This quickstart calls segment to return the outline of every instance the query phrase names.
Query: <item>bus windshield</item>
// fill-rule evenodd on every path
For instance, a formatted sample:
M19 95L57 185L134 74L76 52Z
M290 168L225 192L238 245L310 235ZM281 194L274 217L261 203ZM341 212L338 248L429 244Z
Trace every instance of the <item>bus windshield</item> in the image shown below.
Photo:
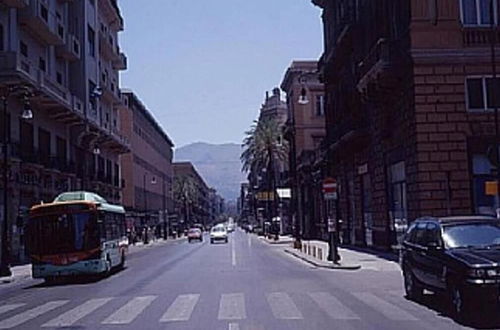
M28 225L28 233L30 244L29 250L33 254L47 254L66 253L89 250L99 246L99 232L96 220L96 213L84 212L86 213L72 213L68 214L39 216L31 219Z

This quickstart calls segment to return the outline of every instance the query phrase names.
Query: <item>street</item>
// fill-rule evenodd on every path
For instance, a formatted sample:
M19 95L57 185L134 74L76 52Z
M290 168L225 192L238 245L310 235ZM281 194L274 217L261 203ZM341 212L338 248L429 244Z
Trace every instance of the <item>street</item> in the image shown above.
M77 329L274 329L456 329L461 327L447 316L445 310L433 303L419 305L404 298L400 272L394 269L383 271L372 269L356 271L326 270L312 267L282 252L279 247L271 246L255 236L236 230L231 236L229 244L210 244L205 236L203 243L189 243L184 240L174 241L130 254L127 269L96 282L68 283L48 287L36 280L28 280L13 288L0 287L0 329L33 329L59 327Z

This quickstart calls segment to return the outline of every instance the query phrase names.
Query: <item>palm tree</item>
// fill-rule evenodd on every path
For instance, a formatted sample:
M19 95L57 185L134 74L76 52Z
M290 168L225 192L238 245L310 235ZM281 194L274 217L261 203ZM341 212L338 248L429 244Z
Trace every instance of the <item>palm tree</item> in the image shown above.
M255 121L247 132L245 132L246 137L244 138L243 145L244 150L240 158L243 164L242 169L245 172L250 172L250 176L255 176L262 172L267 172L268 191L275 193L276 187L276 180L275 175L277 170L282 164L286 164L288 157L288 144L283 140L281 128L277 121L272 119L261 119L259 122ZM271 212L268 212L268 219L271 223L272 217ZM277 201L274 197L274 209L276 212Z
M184 218L185 224L188 224L190 221L189 217L191 213L190 210L195 202L197 201L196 190L194 180L189 176L180 176L174 178L173 191L175 203L182 206L184 212Z

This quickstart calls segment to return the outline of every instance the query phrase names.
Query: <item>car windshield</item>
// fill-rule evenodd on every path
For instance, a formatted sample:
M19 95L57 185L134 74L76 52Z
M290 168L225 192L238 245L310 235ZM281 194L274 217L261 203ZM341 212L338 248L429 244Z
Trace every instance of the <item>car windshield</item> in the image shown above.
M500 245L500 226L496 223L486 224L488 223L482 223L480 224L466 224L447 226L444 227L443 239L447 248L479 247L487 247Z
M190 229L189 232L191 234L199 233L201 231L198 229Z

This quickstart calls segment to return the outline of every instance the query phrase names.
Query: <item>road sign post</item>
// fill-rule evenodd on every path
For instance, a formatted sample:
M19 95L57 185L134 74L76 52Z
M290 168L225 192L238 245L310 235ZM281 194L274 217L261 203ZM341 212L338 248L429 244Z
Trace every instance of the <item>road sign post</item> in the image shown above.
M336 220L331 217L328 218L328 231L330 239L329 242L329 248L330 252L329 254L329 258L333 263L338 264L340 257L338 252L337 239L337 226L336 222L338 221L339 208L337 188L337 182L335 178L325 178L322 187L324 198L326 201L333 200L335 201L336 209Z

